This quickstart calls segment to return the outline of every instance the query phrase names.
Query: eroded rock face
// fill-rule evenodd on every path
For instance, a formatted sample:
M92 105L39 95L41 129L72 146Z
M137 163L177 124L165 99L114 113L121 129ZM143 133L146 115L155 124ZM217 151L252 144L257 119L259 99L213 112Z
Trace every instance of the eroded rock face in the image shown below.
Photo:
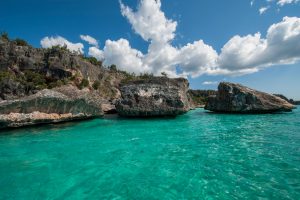
M15 100L0 101L0 128L13 127L17 127L36 124L45 123L51 123L74 120L75 119L85 119L102 116L103 114L101 107L99 102L94 101L94 98L90 97L86 95L76 96L68 96L60 92L46 89L39 92L35 94L21 99ZM76 94L76 91L73 91L73 94Z
M273 95L258 91L252 89L239 84L223 82L219 84L218 89L217 95L209 97L205 109L216 112L246 113L270 113L275 112L290 111L295 108L292 104L281 98Z
M190 104L187 95L188 88L189 84L187 80L182 78L175 79L171 79L164 77L155 77L145 80L139 80L130 82L121 86L120 90L122 98L116 103L116 107L117 111L121 116L136 117L143 117L166 116L175 116L187 112L190 108Z

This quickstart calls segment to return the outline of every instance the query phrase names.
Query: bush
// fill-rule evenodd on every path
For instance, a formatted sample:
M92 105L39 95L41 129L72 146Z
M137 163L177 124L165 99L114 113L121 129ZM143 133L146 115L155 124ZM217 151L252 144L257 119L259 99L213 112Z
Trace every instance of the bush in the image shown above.
M18 38L14 40L18 46L28 46L28 43L24 40Z
M95 81L92 86L95 90L98 90L100 86L100 82L99 81Z
M138 78L141 79L150 79L154 77L155 76L151 73L143 73L145 74L140 74Z
M95 57L83 57L83 59L89 62L94 65L102 66L102 62L97 60Z
M89 81L86 79L82 79L81 83L79 85L79 89L82 89L89 86Z
M161 72L161 74L163 77L167 77L167 73L165 72Z
M56 88L54 87L59 87L63 85L65 85L63 81L59 80L57 80L57 81L49 83L48 86L49 89Z
M3 79L8 79L13 78L13 74L7 71L1 71L0 74L0 81L5 80Z
M117 70L117 66L113 64L113 66L112 64L109 68L110 71L112 71L116 72Z
M0 38L1 36L1 39L8 41L9 41L9 37L8 33L4 32L2 32Z

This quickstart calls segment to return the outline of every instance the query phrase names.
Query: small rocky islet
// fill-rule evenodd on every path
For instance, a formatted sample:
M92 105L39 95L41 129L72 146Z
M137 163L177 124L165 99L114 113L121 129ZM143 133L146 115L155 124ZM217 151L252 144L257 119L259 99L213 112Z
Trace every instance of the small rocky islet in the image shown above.
M236 113L267 113L292 111L295 107L292 103L296 103L280 95L274 95L260 92L238 84L221 82L217 91L209 90L189 90L189 81L183 78L168 78L164 76L158 77L148 74L137 75L118 70L114 65L106 67L94 58L86 57L70 51L63 47L54 47L47 49L33 48L21 39L11 40L3 34L0 38L0 128L19 127L38 124L88 119L102 116L106 114L116 113L125 117L149 117L174 116L185 113L192 109L205 106L206 110L215 112Z

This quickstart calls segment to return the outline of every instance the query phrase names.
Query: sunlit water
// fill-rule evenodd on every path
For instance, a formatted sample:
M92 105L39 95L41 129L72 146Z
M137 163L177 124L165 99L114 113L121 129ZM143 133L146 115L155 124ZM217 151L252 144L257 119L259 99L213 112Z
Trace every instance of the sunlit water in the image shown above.
M284 114L242 115L212 114L199 109L173 119L168 118L158 119L124 119L116 118L91 120L91 121L52 125L6 131L2 131L0 135L0 199L139 199L280 199L300 199L300 113L299 108L293 112Z

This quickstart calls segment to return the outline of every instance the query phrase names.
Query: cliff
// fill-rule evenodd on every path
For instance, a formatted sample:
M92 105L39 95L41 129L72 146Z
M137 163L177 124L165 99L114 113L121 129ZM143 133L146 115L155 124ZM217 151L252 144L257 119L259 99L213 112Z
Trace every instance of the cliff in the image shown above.
M47 49L33 48L24 41L20 40L11 40L0 36L0 100L11 100L16 99L37 93L39 90L50 89L70 84L80 89L88 88L92 91L96 90L104 98L111 100L119 97L120 95L117 88L120 82L128 76L128 73L119 71L114 68L109 68L102 66L102 63L97 61L95 58L89 58L69 51L63 47L54 47Z

